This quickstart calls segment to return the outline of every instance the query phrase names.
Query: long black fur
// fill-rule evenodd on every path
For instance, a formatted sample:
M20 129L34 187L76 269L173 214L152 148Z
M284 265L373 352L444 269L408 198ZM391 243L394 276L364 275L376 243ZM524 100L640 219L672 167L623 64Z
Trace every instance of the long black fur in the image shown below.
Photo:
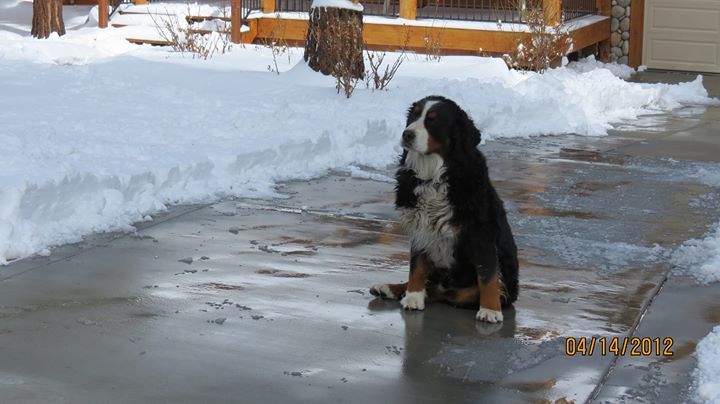
M496 271L500 272L505 288L505 294L502 299L502 306L507 307L517 300L519 269L516 246L503 203L489 179L486 159L477 147L481 139L481 134L465 111L451 100L440 96L431 96L417 102L407 112L407 126L417 118L418 106L428 101L440 101L432 108L436 113L436 118L431 121L426 120L425 126L432 137L442 143L445 172L444 176L448 183L448 195L453 211L451 223L461 229L454 248L454 265L450 268L434 268L429 275L429 282L441 284L446 290L477 285L478 280L489 279ZM404 151L400 159L400 166L396 174L396 208L413 208L418 203L414 190L422 181L415 176L415 172L405 166L408 151ZM413 251L413 258L422 252Z

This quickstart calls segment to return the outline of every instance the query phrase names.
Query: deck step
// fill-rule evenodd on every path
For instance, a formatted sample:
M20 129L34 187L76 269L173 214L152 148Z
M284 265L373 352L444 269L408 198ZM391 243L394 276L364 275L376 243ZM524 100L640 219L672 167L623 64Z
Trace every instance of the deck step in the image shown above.
M141 45L144 44L148 44L156 46L170 46L171 42L163 40L153 39L128 38L126 38L128 42L135 44Z
M154 3L145 5L122 4L111 18L110 24L112 27L125 30L128 41L135 44L170 45L158 30L166 25L167 20L172 26L185 19L189 25L189 33L204 35L214 32L219 32L223 34L229 34L230 25L229 8L219 7L208 5L188 5L177 3ZM242 27L242 32L249 32L248 27ZM192 15L187 16L188 12Z
M188 16L187 18L189 22L199 22L217 20L221 20L226 22L230 22L231 18L229 17L217 16Z

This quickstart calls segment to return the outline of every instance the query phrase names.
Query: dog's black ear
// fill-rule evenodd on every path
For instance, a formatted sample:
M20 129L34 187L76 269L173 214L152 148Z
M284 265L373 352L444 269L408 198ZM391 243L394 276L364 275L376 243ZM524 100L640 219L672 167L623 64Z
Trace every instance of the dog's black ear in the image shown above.
M481 134L472 120L465 111L456 104L455 105L455 122L454 145L455 153L465 154L470 152L477 147L481 140Z
M410 118L414 111L418 106L418 102L414 102L408 109L406 113L406 127L410 125Z

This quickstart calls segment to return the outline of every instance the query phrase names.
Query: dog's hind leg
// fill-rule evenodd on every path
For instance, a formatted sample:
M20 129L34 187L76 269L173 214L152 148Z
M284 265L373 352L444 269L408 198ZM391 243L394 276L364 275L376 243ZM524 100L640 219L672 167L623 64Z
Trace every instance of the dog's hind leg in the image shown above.
M400 299L405 293L407 289L407 283L399 283L397 284L379 284L373 285L370 289L370 293L375 296L385 299Z
M440 294L439 299L454 306L463 307L478 307L479 289L476 285L462 288L445 290Z
M507 219L507 215L502 202L496 192L493 192L495 200L496 212L496 224L498 228L498 234L496 244L504 291L502 298L502 307L508 307L517 300L519 289L519 267L517 255L517 247L513 236L512 231Z

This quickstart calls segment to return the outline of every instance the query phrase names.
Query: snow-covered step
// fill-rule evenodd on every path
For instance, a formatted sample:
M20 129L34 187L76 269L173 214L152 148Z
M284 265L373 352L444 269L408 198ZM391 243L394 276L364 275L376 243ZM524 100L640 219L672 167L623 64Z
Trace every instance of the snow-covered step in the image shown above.
M230 8L204 4L153 3L146 5L123 4L119 7L117 12L112 15L110 23L114 28L121 28L127 32L126 36L131 43L148 43L158 45L168 45L169 43L158 30L165 28L167 22L181 29L189 29L189 33L200 34L208 34L213 32L230 33ZM242 26L241 32L249 31L248 27Z

